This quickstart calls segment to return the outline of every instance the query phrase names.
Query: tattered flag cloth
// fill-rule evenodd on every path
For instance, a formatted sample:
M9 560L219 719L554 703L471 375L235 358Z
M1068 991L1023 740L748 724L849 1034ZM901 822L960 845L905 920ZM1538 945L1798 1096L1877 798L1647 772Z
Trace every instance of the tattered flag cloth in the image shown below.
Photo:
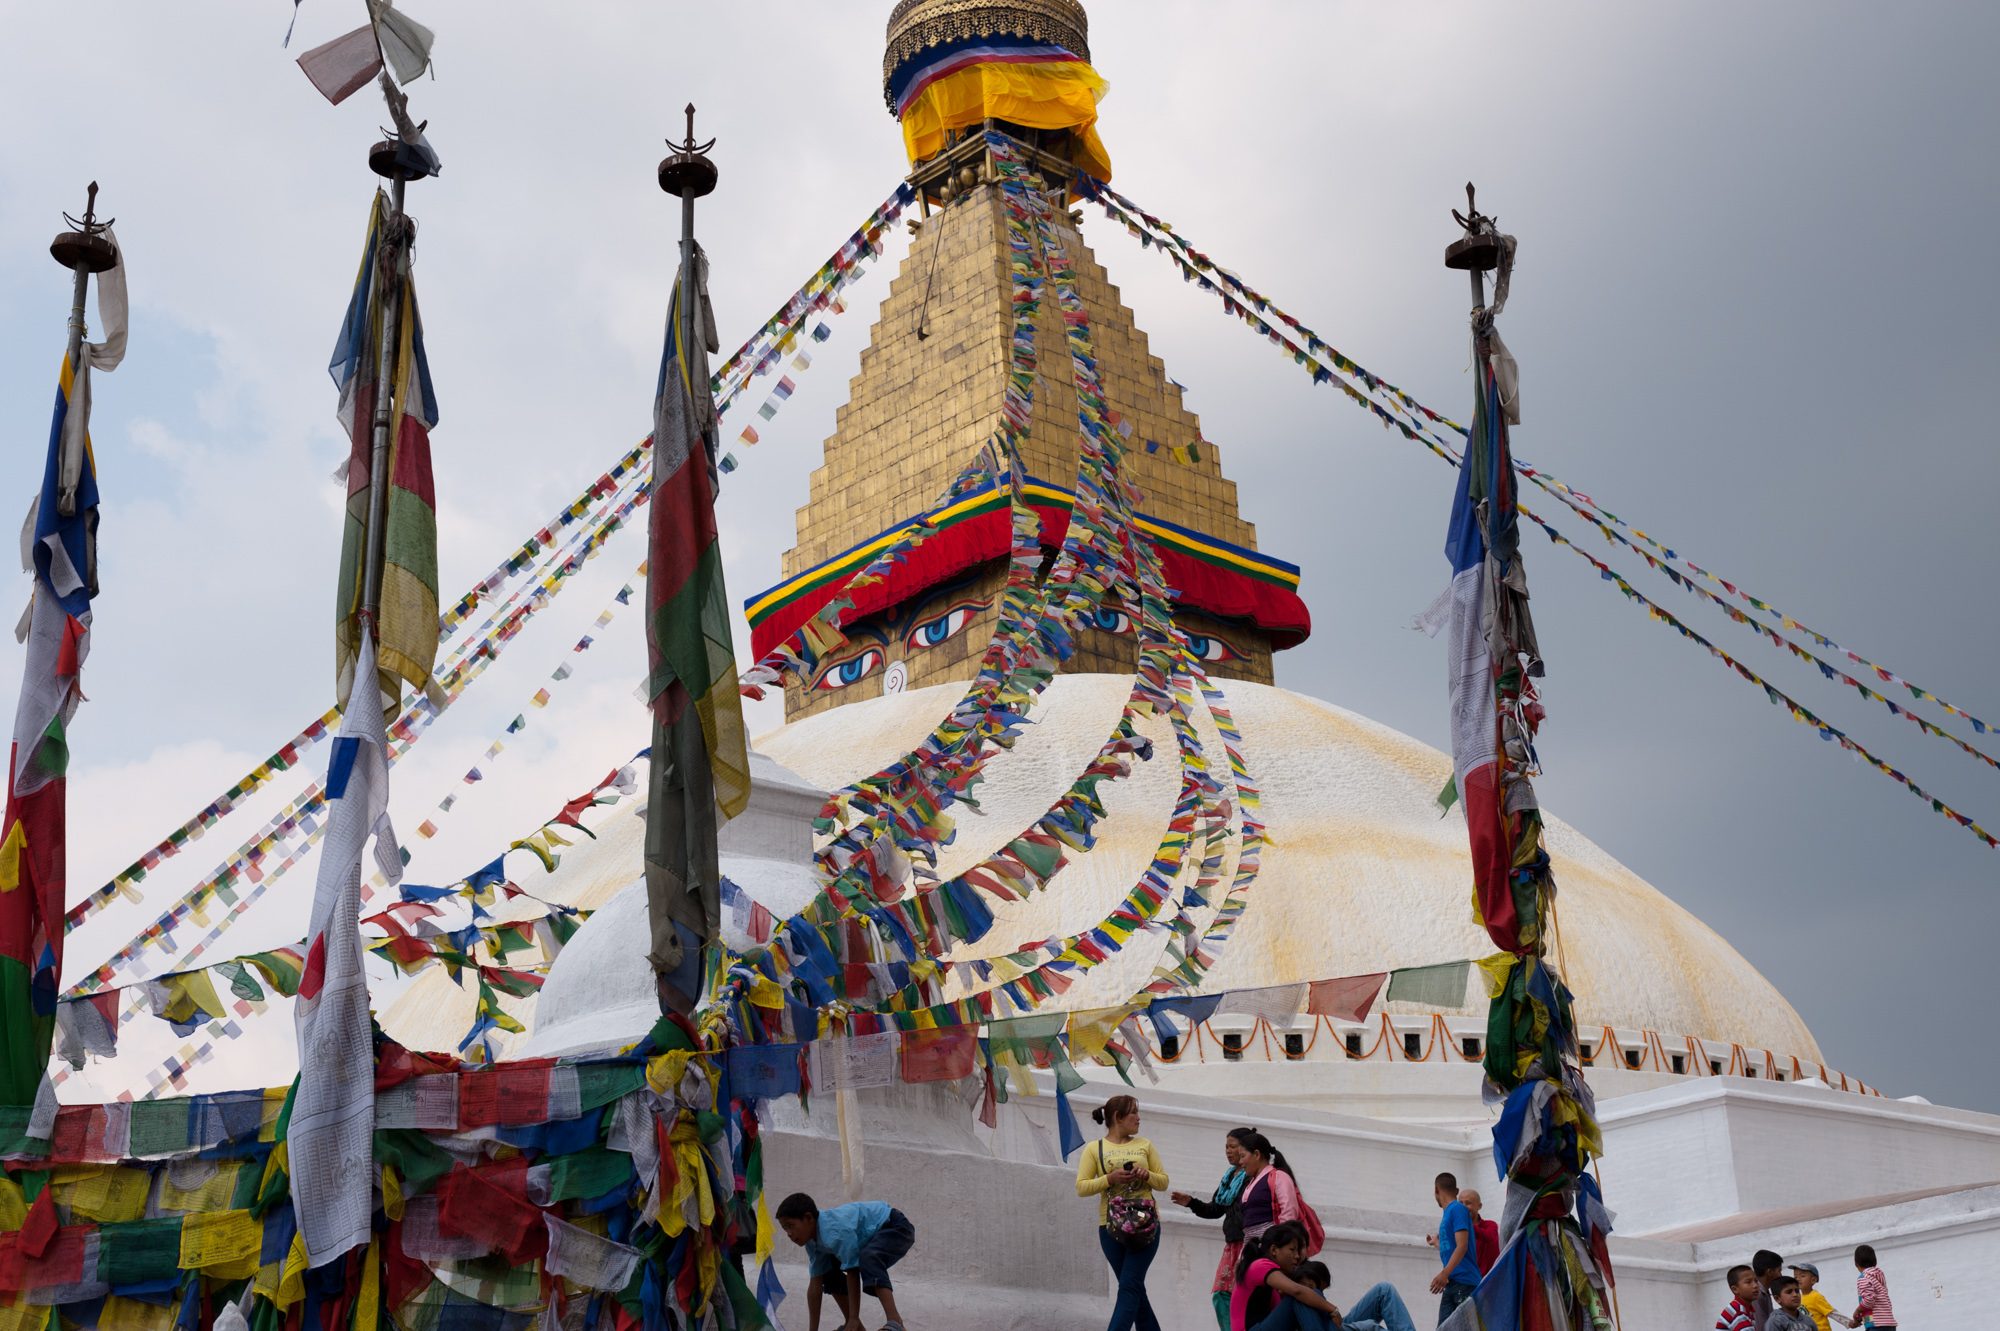
M1497 465L1497 451L1488 449L1483 459L1476 448L1459 471L1445 550L1452 568L1448 620L1449 701L1456 794L1468 826L1474 875L1474 894L1481 920L1498 947L1518 951L1517 918L1511 888L1512 847L1501 797L1502 771L1496 689L1497 664L1489 639L1492 568L1483 528L1483 509L1493 501L1490 470Z
M691 285L678 278L668 320L654 413L654 480L649 518L648 629L650 672L646 693L653 712L646 862L654 931L652 960L661 973L680 972L686 963L686 944L716 937L720 926L720 880L715 847L717 812L726 820L743 811L749 799L748 743L736 678L727 599L714 509L717 426L706 356L717 344L706 294L706 259L696 248ZM692 342L682 336L682 299L689 284L696 292ZM679 987L691 1000L699 989L699 977L682 973Z
M61 367L41 487L23 534L23 565L33 576L32 600L24 622L26 654L10 759L4 832L0 832L0 1031L0 1104L29 1104L42 1083L50 1049L63 950L65 899L67 725L82 697L78 681L89 644L92 600L97 592L96 539L99 499L88 427L90 366L110 371L123 359L126 332L125 272L121 263L100 278L99 313L107 335L104 343L82 345L78 364L66 357Z
M365 691L346 708L326 779L331 821L318 872L304 969L299 981L296 1020L300 1073L291 1110L288 1140L292 1196L309 1267L315 1267L369 1242L372 1209L375 1060L359 923L363 851L372 837L377 867L392 885L401 879L401 859L388 816L388 768L380 707L372 706ZM363 626L357 659L358 678L368 679L375 666L372 638Z
M321 94L337 105L376 77L387 65L399 83L409 83L429 68L429 54L435 37L430 29L394 9L388 0L369 0L370 23L310 50L298 58L297 63Z
M399 697L398 678L419 691L429 686L439 639L435 506L429 436L439 417L406 250L412 235L405 220L392 218L388 198L378 191L372 208L361 267L329 369L340 393L339 417L351 443L345 478L348 490L337 599L336 665L338 697L348 698L359 637L369 521L369 493L375 407L382 384L379 359L383 322L394 299L400 298L398 341L392 375L384 567L377 629L378 667L382 695L391 707Z

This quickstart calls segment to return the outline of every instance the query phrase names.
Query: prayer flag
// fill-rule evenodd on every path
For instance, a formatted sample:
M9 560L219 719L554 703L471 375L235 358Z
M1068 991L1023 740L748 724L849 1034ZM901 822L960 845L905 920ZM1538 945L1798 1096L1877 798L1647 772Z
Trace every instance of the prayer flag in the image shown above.
M905 1031L900 1034L901 1076L906 1083L961 1079L973 1075L976 1070L977 1027L969 1025L921 1031Z
M1466 960L1429 966L1398 969L1390 973L1387 1000L1412 1003L1435 1008L1456 1008L1465 1004L1470 965Z
M1353 1022L1361 1022L1366 1020L1387 976L1383 972L1365 975L1316 981L1310 984L1306 1010L1309 1014Z
M319 867L305 959L295 1010L300 1067L287 1135L291 1192L309 1267L318 1267L369 1241L372 1205L375 1058L359 919L363 851L372 838L377 868L392 887L402 876L401 858L388 815L388 774L381 712L363 688L359 704L346 706L325 782L330 811L329 828ZM372 634L362 625L355 665L365 681L376 667Z
M439 634L435 503L429 435L439 418L413 284L407 268L408 233L391 215L387 195L376 192L360 269L329 369L339 391L339 418L351 444L346 471L347 495L337 599L336 663L338 697L345 703L352 683L364 588L364 564L369 538L369 493L375 409L384 376L379 365L383 324L395 302L401 305L388 389L391 393L384 562L377 630L378 675L386 709L393 712L400 695L399 679L420 691L430 687Z
M98 503L94 452L88 432L90 370L112 370L122 361L127 333L125 272L122 263L99 278L99 313L107 339L82 345L76 361L66 355L61 365L40 490L22 538L34 575L26 629L24 669L10 756L4 825L0 827L0 1030L7 1032L0 1058L0 1104L30 1104L43 1084L53 1031L64 941L68 725L81 699L80 672L89 648L93 598L99 589L96 550Z
M377 41L373 24L368 24L319 46L299 56L296 62L315 87L330 103L337 105L376 77L383 69L382 53Z
M1468 827L1474 880L1474 897L1481 919L1498 946L1515 951L1517 915L1510 886L1511 854L1506 812L1502 804L1497 676L1501 667L1488 636L1488 602L1495 570L1488 551L1481 505L1496 487L1511 484L1511 477L1493 474L1494 452L1479 448L1476 438L1460 467L1446 544L1452 575L1448 590L1448 695L1456 793Z
M701 983L691 955L720 934L720 878L715 841L717 822L743 812L749 797L748 748L730 631L731 608L726 593L714 511L717 423L706 356L718 346L706 284L706 257L696 247L671 302L655 402L653 495L649 517L648 622L650 669L646 693L653 715L645 859L655 967L692 1003ZM695 336L683 337L683 298L690 288L695 296L687 321Z

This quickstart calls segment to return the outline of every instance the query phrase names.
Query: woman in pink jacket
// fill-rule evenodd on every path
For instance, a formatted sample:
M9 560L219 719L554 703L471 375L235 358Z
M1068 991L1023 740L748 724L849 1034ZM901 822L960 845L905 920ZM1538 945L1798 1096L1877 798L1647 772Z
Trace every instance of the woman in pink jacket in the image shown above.
M1243 1156L1241 1166L1248 1178L1240 1202L1243 1235L1246 1240L1261 1234L1276 1223L1303 1220L1300 1192L1290 1169L1282 1154L1263 1134L1254 1132L1237 1142Z

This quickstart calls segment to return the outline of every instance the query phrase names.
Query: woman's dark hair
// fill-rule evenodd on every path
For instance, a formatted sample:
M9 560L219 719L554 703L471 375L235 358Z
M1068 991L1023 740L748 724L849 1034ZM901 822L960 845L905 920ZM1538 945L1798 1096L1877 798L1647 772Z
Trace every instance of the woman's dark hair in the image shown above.
M1290 1176L1297 1177L1281 1151L1263 1133L1250 1129L1239 1129L1228 1135L1235 1137L1241 1149L1262 1156L1273 1166Z
M1265 1258L1273 1248L1292 1243L1303 1249L1310 1239L1303 1225L1295 1221L1285 1221L1273 1225L1262 1233L1245 1240L1235 1276L1238 1281L1247 1279L1250 1266L1257 1260Z
M1225 1134L1226 1138L1234 1140L1238 1143L1239 1147L1244 1146L1247 1140L1259 1135L1256 1129L1248 1126L1240 1126L1231 1129Z
M1110 1098L1097 1108L1092 1110L1091 1116L1096 1123L1109 1127L1138 1108L1135 1096L1121 1094Z
M1863 1244L1856 1247L1854 1258L1857 1269L1864 1270L1878 1265L1876 1254L1872 1246L1867 1244Z

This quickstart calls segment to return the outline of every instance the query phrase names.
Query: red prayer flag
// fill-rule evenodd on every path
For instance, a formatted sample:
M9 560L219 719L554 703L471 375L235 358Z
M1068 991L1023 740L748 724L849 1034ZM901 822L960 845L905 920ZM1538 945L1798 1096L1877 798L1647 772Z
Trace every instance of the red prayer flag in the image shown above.
M1310 985L1306 1009L1308 1014L1355 1022L1365 1021L1387 978L1386 972L1316 981Z
M495 1125L521 1126L544 1122L547 1118L552 1060L536 1060L495 1066L489 1070L461 1073L459 1092L459 1130Z
M971 1027L902 1032L900 1044L901 1077L911 1083L959 1079L973 1075L976 1070L976 1029Z
M487 1242L493 1250L518 1263L545 1255L548 1241L542 1210L527 1199L527 1161L518 1157L512 1160L485 1165L473 1169L459 1164L439 1183L439 1226L444 1233Z

